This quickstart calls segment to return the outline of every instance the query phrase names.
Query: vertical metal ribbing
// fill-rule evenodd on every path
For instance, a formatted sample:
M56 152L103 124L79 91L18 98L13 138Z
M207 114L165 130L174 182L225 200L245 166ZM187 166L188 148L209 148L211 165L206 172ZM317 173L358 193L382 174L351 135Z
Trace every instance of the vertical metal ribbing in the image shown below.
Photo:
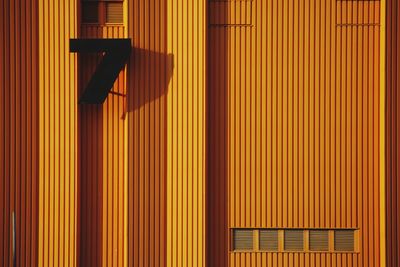
M13 266L16 267L16 230L15 226L16 222L15 213L13 210L12 215L12 258Z

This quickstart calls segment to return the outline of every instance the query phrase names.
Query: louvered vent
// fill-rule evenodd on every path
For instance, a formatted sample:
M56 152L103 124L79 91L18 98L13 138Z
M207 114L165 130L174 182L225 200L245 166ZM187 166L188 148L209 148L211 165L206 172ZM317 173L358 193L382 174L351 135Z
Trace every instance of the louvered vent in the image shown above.
M253 248L253 230L240 230L236 229L233 233L234 234L233 239L233 249L236 250L252 250Z
M278 249L278 230L260 230L259 233L259 249L262 250L273 251L277 251Z
M107 3L106 8L106 22L109 23L123 23L123 3L121 2L117 2L113 3Z
M83 2L82 5L82 22L85 23L98 23L99 21L98 11L99 9L99 4L95 2Z
M334 246L336 251L354 251L354 230L335 230L334 239Z
M310 251L328 251L329 249L329 232L326 230L310 230L309 233L309 247Z
M296 251L303 251L303 238L304 240L303 230L285 230L284 235L284 248L285 250Z

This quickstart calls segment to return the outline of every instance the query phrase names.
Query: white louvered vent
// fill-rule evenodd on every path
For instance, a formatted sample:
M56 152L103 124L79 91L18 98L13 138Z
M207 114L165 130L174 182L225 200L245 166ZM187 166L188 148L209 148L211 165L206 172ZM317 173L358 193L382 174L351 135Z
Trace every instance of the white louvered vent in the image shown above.
M284 235L284 249L290 251L303 251L303 241L304 237L303 230L285 230Z
M235 229L233 233L233 249L236 250L253 250L253 230L249 230Z
M335 251L354 251L354 230L335 230L334 237L334 245Z
M328 251L329 249L329 232L326 230L310 230L309 233L309 247L310 251Z
M111 3L107 3L106 6L106 23L123 23L123 3L121 2L113 2Z
M278 249L278 230L260 230L259 233L259 249L262 250L273 251L277 251Z

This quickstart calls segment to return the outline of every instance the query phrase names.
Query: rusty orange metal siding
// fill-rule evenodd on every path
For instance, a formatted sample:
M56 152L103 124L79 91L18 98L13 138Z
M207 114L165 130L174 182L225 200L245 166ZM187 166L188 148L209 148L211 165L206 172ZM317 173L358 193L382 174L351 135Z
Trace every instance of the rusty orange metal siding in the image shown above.
M208 188L208 259L210 265L249 266L323 266L327 265L366 266L380 266L379 177L379 109L380 1L371 1L266 1L256 0L237 2L209 1L208 54L208 145L207 161L209 165ZM351 228L360 230L359 252L349 253L242 253L229 251L229 230L233 228Z
M36 265L38 256L38 235L37 231L38 223L38 180L39 182L37 159L39 155L38 101L39 97L38 90L38 41L37 36L38 32L37 13L38 1L31 1L20 0L16 1L1 1L0 6L0 266L12 266L12 236L13 232L11 220L12 213L15 212L15 221L16 263L20 266Z

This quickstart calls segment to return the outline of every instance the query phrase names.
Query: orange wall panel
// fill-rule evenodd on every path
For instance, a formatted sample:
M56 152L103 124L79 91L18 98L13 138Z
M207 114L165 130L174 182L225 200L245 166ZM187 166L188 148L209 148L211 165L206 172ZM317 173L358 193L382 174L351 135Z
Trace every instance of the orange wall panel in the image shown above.
M39 28L38 36L39 54L39 87L38 91L39 97L39 157L35 160L39 165L39 230L38 266L76 266L76 257L77 201L78 141L77 132L78 113L77 100L77 64L76 55L69 52L69 39L77 37L77 9L75 1L51 1L39 0L37 8Z
M162 1L129 0L128 5L128 35L132 40L133 49L128 68L128 178L128 245L128 266L205 266L205 111L205 44L206 18L205 1L187 0Z
M16 247L15 256L17 266L37 265L38 253L38 225L39 221L38 210L38 186L39 176L37 160L39 156L38 97L38 30L37 13L38 1L19 1L1 1L0 6L0 266L13 266L12 260L13 256L12 243L13 238L12 213L15 213L15 243Z
M379 266L380 259L379 182L379 125L380 1L303 1L253 0L250 6L245 0L240 7L226 2L209 2L209 10L218 6L219 14L208 12L221 18L210 20L208 26L208 99L208 153L207 258L210 265L223 266L266 266L270 260L274 266L296 265L313 266L326 265ZM230 228L360 228L360 253L319 254L315 253L238 253L229 251L229 232ZM239 23L235 17L251 16Z

